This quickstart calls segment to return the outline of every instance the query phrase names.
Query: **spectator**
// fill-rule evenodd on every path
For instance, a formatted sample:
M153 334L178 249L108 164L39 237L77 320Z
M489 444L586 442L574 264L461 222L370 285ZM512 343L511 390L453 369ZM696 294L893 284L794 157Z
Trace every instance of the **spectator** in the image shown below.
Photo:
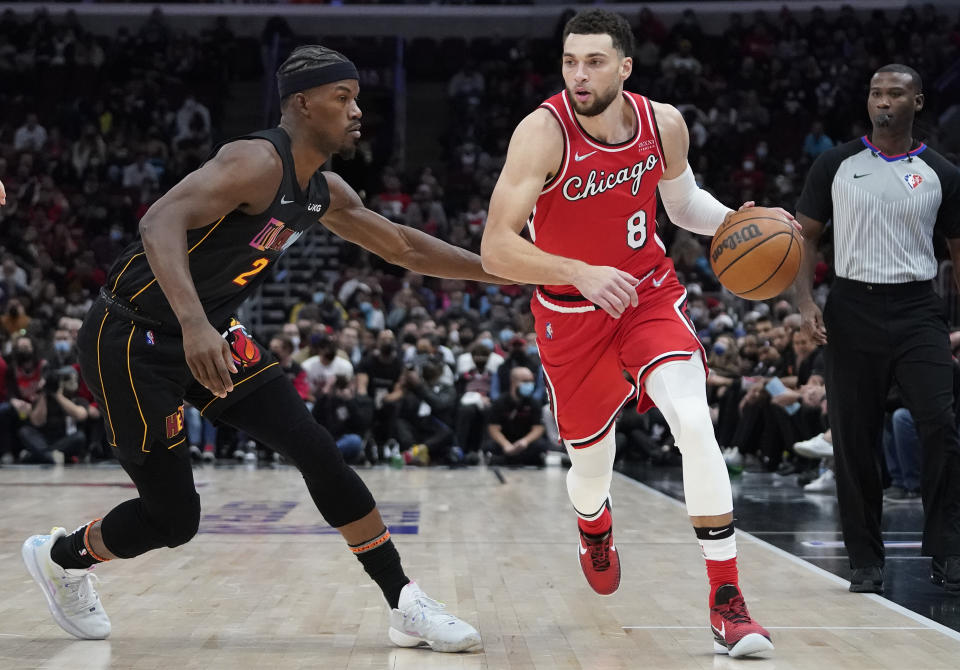
M353 464L361 463L364 455L363 450L364 436L368 431L373 417L373 405L369 396L356 394L355 380L344 376L336 376L328 393L318 394L313 411L313 415L319 423L329 430L346 462Z
M397 383L397 389L401 394L398 404L396 427L396 436L407 462L422 465L447 461L460 462L463 453L449 450L453 443L453 417L456 406L456 392L453 385L443 380L443 372L446 366L438 356L432 356L420 363L419 370L408 368Z
M383 330L377 335L376 348L365 355L357 368L357 395L369 395L373 402L375 410L373 425L373 432L378 443L382 445L392 436L393 422L396 407L394 402L399 399L401 394L395 393L395 388L404 370L403 362L397 354L396 338L391 330Z
M26 118L26 122L15 131L13 144L14 150L18 152L31 151L41 151L46 143L48 134L45 128L39 124L36 113L29 113Z
M141 152L137 154L135 162L130 164L124 169L122 183L125 188L135 189L139 190L143 186L145 182L158 183L158 176L156 170L152 164L147 161L147 155Z
M535 384L533 372L527 367L514 367L510 374L509 392L501 395L493 404L491 409L488 430L489 438L488 449L493 455L490 463L512 465L544 465L546 451L548 446L543 436L545 431L541 421L540 404L533 399Z
M293 384L297 392L304 401L310 400L311 395L306 373L297 362L293 360L293 345L289 337L281 335L272 338L270 342L270 349L279 362L281 368Z
M53 370L45 376L39 393L35 397L28 418L18 431L20 441L26 453L21 455L21 463L52 463L62 456L64 463L78 463L87 453L87 440L84 430L88 417L87 401L77 396L79 384L79 375L73 367L69 366Z
M312 395L317 398L324 395L330 395L333 391L333 385L339 377L352 381L354 374L353 365L346 359L338 355L338 348L336 340L324 333L315 333L311 335L310 346L314 354L305 360L302 366L306 374Z
M804 137L803 150L804 155L809 159L813 159L834 146L834 141L824 133L823 123L820 121L816 121L812 124L810 132Z

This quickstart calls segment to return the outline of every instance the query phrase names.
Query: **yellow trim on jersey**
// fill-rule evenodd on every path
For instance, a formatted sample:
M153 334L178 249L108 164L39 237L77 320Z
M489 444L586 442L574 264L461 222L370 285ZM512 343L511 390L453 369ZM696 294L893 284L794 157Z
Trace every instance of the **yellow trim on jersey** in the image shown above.
M97 353L97 363L99 379L101 386L101 393L102 393L106 410L107 420L111 433L111 447L117 447L115 430L112 423L107 396L103 382L100 361L100 341L104 324L109 314L109 310L105 310L105 314L100 326L98 333L96 349Z
M226 215L225 215L220 218L202 238L192 247L188 251L188 255L207 239L212 232L218 227L221 222L225 219ZM130 299L131 302L154 283L158 280L154 277L150 282L134 294Z
M139 253L135 254L129 259L127 263L118 275L113 286L112 290L115 294L120 279L122 275L137 256L143 255L144 251Z
M141 420L143 423L144 429L141 447L141 449L145 454L150 452L145 448L146 444L147 431L147 423L144 418L134 384L130 364L130 352L132 337L136 329L136 325L134 325L128 338L127 353L127 360L128 374L130 379L131 387Z
M183 443L186 439L186 436L179 441L168 447L168 450L173 448Z
M276 360L252 375L238 382L234 386L234 388L251 379L268 369L279 364ZM217 396L214 396L200 411L201 416L209 406L216 400L221 399Z

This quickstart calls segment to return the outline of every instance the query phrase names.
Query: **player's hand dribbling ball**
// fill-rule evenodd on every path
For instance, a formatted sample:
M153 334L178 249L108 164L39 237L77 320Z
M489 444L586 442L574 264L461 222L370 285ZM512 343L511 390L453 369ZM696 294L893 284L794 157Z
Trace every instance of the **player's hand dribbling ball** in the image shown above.
M803 256L802 237L794 222L782 211L763 207L747 207L731 214L715 233L710 248L710 261L711 267L721 284L736 295L751 300L765 300L779 295L793 283L801 264Z

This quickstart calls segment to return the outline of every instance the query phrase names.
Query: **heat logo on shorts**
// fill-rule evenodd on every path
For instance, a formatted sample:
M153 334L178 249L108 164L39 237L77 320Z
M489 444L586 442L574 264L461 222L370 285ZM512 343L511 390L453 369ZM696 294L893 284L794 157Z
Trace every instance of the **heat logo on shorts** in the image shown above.
M184 424L184 407L181 403L176 413L170 415L165 418L166 432L167 439L171 439L177 435L183 430Z
M236 364L241 367L245 367L254 365L260 362L261 358L260 350L244 326L232 318L227 331L222 334L230 346L233 359Z

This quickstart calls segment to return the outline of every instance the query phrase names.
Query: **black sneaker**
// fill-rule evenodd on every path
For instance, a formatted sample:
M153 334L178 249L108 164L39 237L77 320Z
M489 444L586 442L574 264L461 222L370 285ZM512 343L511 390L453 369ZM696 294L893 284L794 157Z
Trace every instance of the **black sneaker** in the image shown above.
M883 500L887 502L899 503L904 502L914 502L920 500L920 492L916 490L910 490L897 486L892 486L884 492Z
M930 579L933 584L943 587L947 592L960 592L960 556L949 556L944 559L933 558L931 562L931 575Z
M856 593L870 593L883 594L883 574L881 566L871 566L863 568L854 568L850 583L849 591Z

